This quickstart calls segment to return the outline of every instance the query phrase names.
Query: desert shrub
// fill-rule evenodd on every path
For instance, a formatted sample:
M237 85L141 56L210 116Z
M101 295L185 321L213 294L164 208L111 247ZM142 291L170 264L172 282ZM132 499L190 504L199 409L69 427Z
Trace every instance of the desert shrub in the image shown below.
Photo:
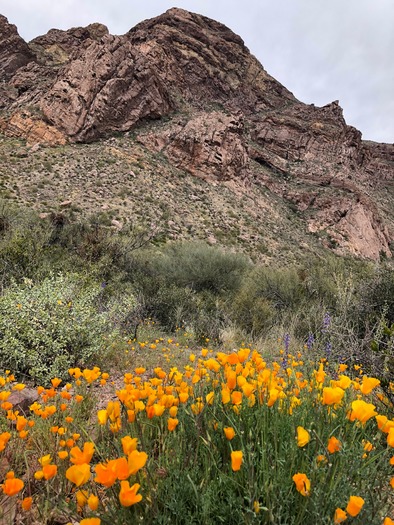
M239 285L242 275L250 265L245 258L199 242L174 244L166 247L143 250L129 258L127 269L127 278L144 306L147 315L159 321L163 328L171 331L181 325L186 326L200 339L207 337L217 339L227 316L227 307Z
M14 206L0 202L0 287L6 287L12 279L21 279L23 276L32 277L37 270L42 264L45 254L48 241L50 238L52 229L50 224L40 219L35 213L20 209Z
M357 314L360 320L360 332L366 327L374 326L384 312L385 318L388 324L394 323L394 271L388 264L377 268L373 275L369 279L365 279L360 286L360 295L359 306Z
M301 307L305 302L307 294L296 268L277 269L260 266L251 271L243 281L239 292L235 297L231 306L233 318L239 324L241 328L255 335L260 335L264 333L275 323L282 322L285 313Z
M189 242L169 245L163 250L163 254L154 261L154 270L168 282L180 287L186 287L196 292L200 292L204 290L217 294L224 292L232 292L238 288L242 275L249 266L247 259L243 255L227 252L219 248L208 245L202 242Z
M0 298L0 355L2 367L14 370L17 374L24 374L36 381L45 383L49 377L56 376L64 377L70 367L86 364L93 358L97 361L103 350L103 334L111 329L106 311L99 312L96 307L101 291L100 285L87 283L78 275L65 275L51 276L38 283L26 278L22 284L13 283Z

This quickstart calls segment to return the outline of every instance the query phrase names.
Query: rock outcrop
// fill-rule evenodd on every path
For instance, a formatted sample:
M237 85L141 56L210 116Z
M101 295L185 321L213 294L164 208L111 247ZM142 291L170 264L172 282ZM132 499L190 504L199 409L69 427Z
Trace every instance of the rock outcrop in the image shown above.
M32 51L25 41L19 36L15 25L8 23L8 20L4 16L0 15L0 79L4 82L9 81L18 69L32 61L34 59L34 55Z
M176 166L196 176L209 180L230 180L234 178L245 178L248 173L249 159L243 135L244 129L242 118L217 111L212 111L211 113L203 112L183 121L176 122L167 128L162 129L158 132L139 134L138 140L149 148L162 153Z
M122 36L111 36L105 26L98 24L66 31L52 30L27 44L19 36L15 27L0 16L0 74L3 81L0 87L0 130L5 134L25 138L29 144L38 143L53 145L70 142L91 142L116 132L133 131L137 141L149 150L163 154L169 163L198 177L218 183L255 180L288 202L290 209L304 218L306 231L325 234L322 241L338 252L377 258L383 254L390 256L394 227L394 211L392 205L382 204L382 196L394 178L394 145L364 142L360 132L346 123L338 101L320 107L304 104L265 71L240 38L223 24L175 7L157 18L142 22Z

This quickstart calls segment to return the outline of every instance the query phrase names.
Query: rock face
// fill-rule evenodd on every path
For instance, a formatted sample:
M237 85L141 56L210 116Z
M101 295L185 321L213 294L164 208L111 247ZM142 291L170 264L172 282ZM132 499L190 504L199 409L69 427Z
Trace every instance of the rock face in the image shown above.
M338 252L377 258L383 254L390 256L394 227L394 209L384 196L394 179L394 145L364 142L359 131L345 123L340 105L335 101L321 108L301 103L284 87L269 75L245 46L241 38L219 22L179 9L171 9L159 17L142 22L122 36L111 36L105 26L97 24L65 31L53 30L27 44L18 36L17 29L0 16L0 74L4 81L0 87L0 130L7 135L23 137L30 143L62 144L66 141L89 142L114 133L133 130L137 141L153 152L160 152L169 163L198 177L215 182L256 180L289 203L291 209L305 219L305 230L322 236L323 242Z
M66 136L55 127L45 123L40 119L32 118L29 114L21 113L15 113L8 119L4 119L0 118L0 131L9 136L24 138L28 146L32 146L35 144L40 144L48 146L64 145L67 141Z
M0 77L2 81L8 81L15 73L18 69L32 61L34 57L34 55L32 51L22 38L18 34L16 26L9 24L7 19L4 16L0 15Z
M138 140L151 149L161 152L176 166L198 177L210 180L230 180L234 178L244 178L248 175L249 157L244 142L244 126L241 118L218 111L214 111L210 113L203 112L185 121L180 121L156 133L140 134Z

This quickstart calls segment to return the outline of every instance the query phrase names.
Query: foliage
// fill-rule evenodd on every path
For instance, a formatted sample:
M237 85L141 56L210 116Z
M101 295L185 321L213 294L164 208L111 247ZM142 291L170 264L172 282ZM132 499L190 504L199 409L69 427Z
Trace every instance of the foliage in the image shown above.
M216 294L227 292L232 292L238 288L241 276L250 265L244 256L228 252L216 247L208 245L202 242L190 242L188 243L179 243L168 245L154 263L154 270L167 281L179 287L186 287L196 292L207 291Z
M105 314L98 312L97 306L101 291L100 286L85 281L75 274L53 275L37 283L25 278L23 284L12 283L0 298L0 355L2 367L11 369L20 374L24 374L36 381L46 382L49 376L64 376L69 368L78 364L88 364L92 358L98 359L103 349L103 334L109 331L110 325Z

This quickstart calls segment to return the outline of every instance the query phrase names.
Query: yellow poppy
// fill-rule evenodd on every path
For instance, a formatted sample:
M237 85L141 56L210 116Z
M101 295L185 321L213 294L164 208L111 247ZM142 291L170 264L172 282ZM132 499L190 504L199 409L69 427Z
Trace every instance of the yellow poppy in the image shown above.
M358 420L362 423L364 423L373 417L377 415L377 413L375 410L375 405L366 402L359 399L352 402L351 406L351 410L347 417L352 421Z
M232 470L235 471L239 471L241 467L243 460L243 452L241 451L232 451L231 454L231 458Z
M372 390L380 384L380 380L377 379L372 377L364 376L363 379L362 383L360 387L361 392L365 395L369 394Z
M308 431L301 426L297 426L297 444L299 447L303 447L307 445L309 443L310 439L310 435Z
M341 523L347 519L347 513L340 508L338 508L335 510L334 519L334 524L337 525Z
M86 464L74 465L68 468L66 472L66 478L73 483L78 487L84 484L89 480L90 476L90 468L89 464L84 463Z
M137 473L140 469L144 467L147 461L148 457L148 456L144 451L140 452L136 450L134 450L128 455L128 459L129 475L133 475Z
M330 405L342 403L341 402L344 395L344 390L338 386L339 387L324 387L323 390L323 402L322 400L323 405Z
M124 436L121 440L123 450L124 454L128 455L128 454L137 449L138 442L138 438L132 438L129 436Z
M235 434L235 430L231 427L226 427L222 430L224 430L225 437L229 440L232 440L234 438Z
M357 516L361 510L365 502L363 498L358 496L350 496L346 510L349 515L353 517Z
M302 473L295 473L292 478L296 486L297 491L303 496L309 496L310 494L311 483L306 474Z
M119 494L119 500L122 506L127 507L131 506L137 503L142 500L142 495L138 494L137 493L140 487L139 483L135 483L131 488L128 481L121 481L121 488Z

